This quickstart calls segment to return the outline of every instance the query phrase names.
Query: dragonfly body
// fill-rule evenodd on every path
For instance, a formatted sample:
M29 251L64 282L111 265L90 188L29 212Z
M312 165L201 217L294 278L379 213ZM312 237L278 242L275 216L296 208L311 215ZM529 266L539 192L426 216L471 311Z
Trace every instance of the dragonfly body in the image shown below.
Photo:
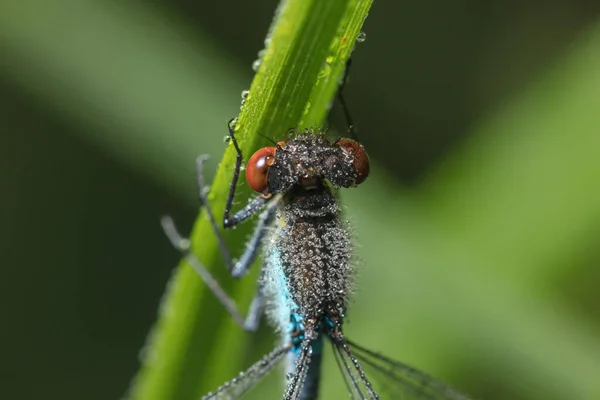
M215 230L224 259L232 276L238 278L246 274L262 247L264 258L257 293L246 318L242 318L235 305L212 276L189 250L189 242L179 236L170 218L163 221L166 233L174 244L183 251L192 266L238 323L246 330L255 331L263 308L283 339L281 345L233 379L202 399L237 399L249 390L283 358L287 358L285 400L316 400L319 391L321 363L325 342L329 342L351 399L381 399L362 366L367 366L392 389L385 399L404 400L417 399L440 400L444 399L469 400L427 375L408 366L371 351L345 338L342 329L349 294L353 285L351 234L335 196L335 188L358 186L369 174L369 159L362 145L351 139L330 140L321 132L290 132L292 137L256 151L246 164L246 179L250 187L261 194L232 216L231 210L242 163L242 154L230 122L230 136L237 153L236 164L223 219L224 228L232 227L258 214L258 222L244 252L236 263L229 253L210 208L202 179L202 157L198 164L198 181L200 188L200 199Z
M350 235L346 225L340 218L340 209L331 188L324 181L306 179L312 183L309 187L302 185L294 185L278 204L275 226L270 238L265 245L264 287L267 298L267 312L272 322L283 334L283 343L292 343L286 368L288 376L294 376L302 344L305 339L310 339L311 358L300 399L307 400L316 398L319 385L320 364L323 346L323 334L342 321L346 306L347 294L350 289L351 266ZM307 137L309 143L313 138ZM309 176L306 172L299 173Z

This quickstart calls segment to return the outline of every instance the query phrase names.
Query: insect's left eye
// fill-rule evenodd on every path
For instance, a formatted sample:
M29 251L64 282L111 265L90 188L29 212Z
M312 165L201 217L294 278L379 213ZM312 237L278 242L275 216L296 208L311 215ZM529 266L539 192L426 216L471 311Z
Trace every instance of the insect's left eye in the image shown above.
M356 171L357 175L356 179L354 183L356 185L361 183L368 177L370 169L370 161L366 151L363 146L359 143L353 140L347 139L342 139L337 142L338 147L339 146L353 157L353 165Z
M254 191L265 194L268 188L268 174L270 166L274 163L276 148L272 147L264 147L253 154L247 163L246 168L246 179L249 185Z

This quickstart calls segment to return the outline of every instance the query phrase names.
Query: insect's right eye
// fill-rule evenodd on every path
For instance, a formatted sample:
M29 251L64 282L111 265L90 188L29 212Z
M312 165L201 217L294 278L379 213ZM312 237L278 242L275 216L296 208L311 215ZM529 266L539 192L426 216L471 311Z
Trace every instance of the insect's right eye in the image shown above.
M270 166L274 163L276 148L272 147L264 147L253 154L247 163L246 168L246 179L249 185L254 191L265 194L268 188L268 173Z
M352 155L353 159L353 166L355 170L357 175L354 184L357 185L361 183L368 177L370 168L370 163L369 158L363 146L359 143L353 140L347 139L340 139L337 143L344 151Z

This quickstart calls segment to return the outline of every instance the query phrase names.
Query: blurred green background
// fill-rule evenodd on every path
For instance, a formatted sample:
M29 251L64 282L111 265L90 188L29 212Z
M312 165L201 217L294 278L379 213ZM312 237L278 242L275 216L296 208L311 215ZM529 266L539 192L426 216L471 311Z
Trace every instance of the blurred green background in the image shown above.
M600 250L600 3L580 1L402 2L376 0L365 26L367 41L357 46L346 96L374 166L369 182L342 195L355 224L362 262L355 299L346 329L354 340L424 369L480 399L600 399ZM196 215L194 160L198 154L211 153L213 170L223 151L227 120L239 112L240 92L250 86L252 62L260 48L278 1L80 1L6 0L0 3L0 217L1 306L0 353L0 399L116 399L124 394L138 366L138 354L155 319L161 296L178 257L160 231L159 216L171 213L186 233ZM323 398L344 398L329 359ZM333 108L331 126L346 130L338 105ZM259 347L267 349L274 339L266 336Z

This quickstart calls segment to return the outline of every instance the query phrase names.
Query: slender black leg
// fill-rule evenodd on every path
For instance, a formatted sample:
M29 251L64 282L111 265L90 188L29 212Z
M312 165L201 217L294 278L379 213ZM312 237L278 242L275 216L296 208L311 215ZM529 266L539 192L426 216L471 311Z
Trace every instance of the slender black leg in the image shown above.
M197 181L199 189L199 197L201 204L205 209L209 220L213 228L223 258L227 268L234 278L238 278L246 274L249 268L256 257L260 248L261 241L266 233L268 227L273 220L278 199L274 198L265 198L260 196L251 201L248 205L231 217L226 216L225 218L235 222L231 227L237 225L258 212L268 203L267 209L261 215L251 238L248 243L246 250L237 262L234 262L228 249L225 241L220 231L209 203L203 177L203 165L207 157L201 155L197 160ZM237 163L236 164L236 170L238 172L234 177L234 181L239 174ZM232 200L233 196L227 200L229 207ZM235 184L229 192L235 193Z
M233 218L230 218L230 214L240 173L243 156L235 135L235 128L236 118L232 118L228 123L229 136L236 150L236 161L233 176L230 185L228 196L226 201L223 219L223 225L226 229L234 226L238 223L251 216L253 212L245 214L236 213ZM268 199L264 199L265 203ZM248 206L243 211L246 210Z
M223 222L225 228L233 227L259 212L265 206L267 207L261 214L244 252L238 261L234 261L218 226L208 200L204 179L203 168L207 156L200 156L197 160L197 175L198 193L201 205L205 207L208 219L216 236L219 248L228 270L234 278L240 278L248 272L259 252L262 241L270 226L275 216L276 207L280 197L267 198L260 196L249 202L249 204L231 217L230 212L241 167L242 154L234 135L232 120L229 124L229 132L237 152L236 164L226 204ZM168 217L164 217L161 222L167 236L175 248L179 250L209 288L232 316L235 321L245 330L254 331L258 328L263 301L262 285L263 279L262 271L257 292L250 306L247 316L243 318L235 303L222 288L210 273L190 250L190 241L179 234L172 219Z
M262 272L257 292L251 304L246 319L243 318L235 303L231 298L221 287L210 273L190 250L190 243L188 239L182 237L178 232L173 221L170 217L163 217L161 221L165 233L175 248L179 250L209 288L232 316L235 321L245 330L254 331L258 328L263 303L262 282ZM279 197L273 199L262 213L251 237L247 244L246 249L238 261L234 264L207 202L205 191L201 188L200 193L201 202L205 205L207 214L217 238L218 244L232 276L239 278L248 272L260 249L260 244L273 220ZM199 158L198 166L199 174L202 175L202 163L205 158ZM203 188L203 179L199 178L199 183ZM254 201L245 208L253 208Z
M190 265L198 274L208 287L231 315L235 322L245 330L250 331L256 331L259 324L263 301L262 284L262 273L257 292L249 308L246 318L243 318L232 298L224 291L217 281L190 250L190 244L189 240L181 236L177 230L171 217L162 217L161 222L165 233L175 248L182 253ZM247 260L248 265L239 267L247 271L252 263L254 257L248 256L242 256L242 259ZM249 249L244 253L255 252L255 249ZM270 211L266 210L261 217ZM253 236L256 236L256 231Z
M343 92L345 88L348 81L351 66L352 62L352 58L349 58L346 64L344 74L338 90L338 99L341 104L348 128L348 132L351 135L352 139L357 140L357 131L350 114L349 109L345 100L343 96Z

